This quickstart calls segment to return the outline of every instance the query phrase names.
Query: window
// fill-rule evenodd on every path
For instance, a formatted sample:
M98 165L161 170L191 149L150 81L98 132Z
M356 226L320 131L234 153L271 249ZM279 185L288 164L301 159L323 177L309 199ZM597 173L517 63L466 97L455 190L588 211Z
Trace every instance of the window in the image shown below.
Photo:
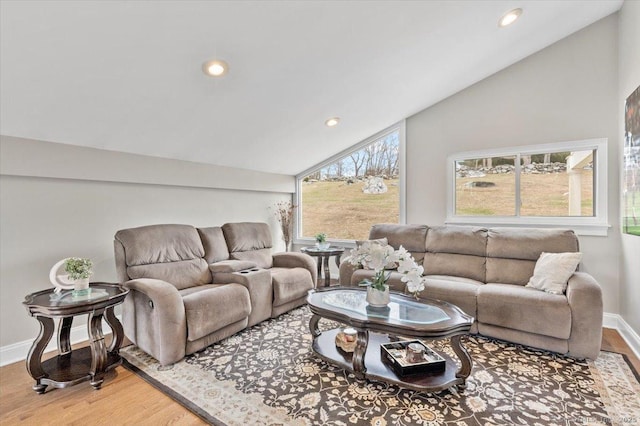
M590 140L482 151L457 154L449 158L449 180L448 223L461 223L485 225L524 225L570 227L580 234L595 235L606 235L607 228L606 183L606 139Z
M372 225L376 223L404 223L403 193L404 189L403 169L404 165L404 123L402 122L383 131L367 139L297 176L297 240L311 239L317 233L326 233L330 240L345 240L366 239Z

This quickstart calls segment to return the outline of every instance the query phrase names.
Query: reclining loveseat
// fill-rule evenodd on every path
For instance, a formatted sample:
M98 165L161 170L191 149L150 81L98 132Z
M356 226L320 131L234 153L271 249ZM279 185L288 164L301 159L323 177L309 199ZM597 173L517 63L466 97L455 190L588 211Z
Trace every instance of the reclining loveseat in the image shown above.
M130 290L123 305L123 325L126 335L133 343L165 365L177 362L187 355L200 350L245 328L281 314L305 303L307 292L316 286L317 274L315 262L310 256L300 253L271 253L272 245L271 233L266 223L227 223L221 227L198 228L188 225L154 225L120 230L115 234L114 245L116 267L120 283Z

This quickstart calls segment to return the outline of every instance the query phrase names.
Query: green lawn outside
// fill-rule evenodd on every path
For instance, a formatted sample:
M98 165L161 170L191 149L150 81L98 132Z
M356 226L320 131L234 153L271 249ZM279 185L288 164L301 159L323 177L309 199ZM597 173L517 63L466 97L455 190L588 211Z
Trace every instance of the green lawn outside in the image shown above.
M629 190L624 200L623 223L623 231L630 234L636 235L640 235L640 191L635 191ZM634 212L635 214L635 220L634 217Z
M302 228L304 237L312 237L316 234L322 232L326 233L329 239L367 239L372 224L381 223L398 223L399 217L399 195L397 178L383 181L389 190L383 194L366 194L362 193L363 183L359 182L351 184L341 181L332 182L328 181L302 182Z
M456 179L456 215L484 215L513 216L515 212L515 176L512 172L502 174L490 174L483 177L468 177ZM521 199L520 214L524 216L568 216L569 204L569 182L567 173L552 173L548 174L521 174ZM581 216L593 216L593 172L583 172L581 182ZM496 186L487 187L472 187L471 182L490 182Z

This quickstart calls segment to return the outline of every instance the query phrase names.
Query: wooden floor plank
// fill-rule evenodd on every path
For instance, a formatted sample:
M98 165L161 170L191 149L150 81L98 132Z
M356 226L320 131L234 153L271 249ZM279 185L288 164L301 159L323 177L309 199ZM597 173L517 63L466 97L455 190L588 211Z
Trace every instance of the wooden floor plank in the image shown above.
M631 349L621 335L615 329L603 328L602 346L601 347L602 350L610 351L625 354L628 358L635 369L640 375L640 360Z
M205 425L206 423L176 402L125 368L119 367L106 375L104 383L100 390L93 390L88 382L62 389L47 388L46 394L38 395L31 389L33 381L27 372L24 361L0 368L0 424L5 425L21 424L30 425L123 425L127 424L146 425ZM636 369L640 373L640 362L617 331L612 329L603 329L602 349L627 354Z

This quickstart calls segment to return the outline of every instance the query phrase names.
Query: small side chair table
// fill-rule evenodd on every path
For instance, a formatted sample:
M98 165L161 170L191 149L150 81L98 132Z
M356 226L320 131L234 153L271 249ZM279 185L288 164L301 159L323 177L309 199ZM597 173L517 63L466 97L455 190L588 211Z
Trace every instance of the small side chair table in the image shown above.
M119 353L124 337L124 332L121 324L113 312L115 306L123 302L128 290L118 284L100 283L90 283L91 292L87 295L74 297L72 291L64 291L60 293L54 293L54 289L45 290L27 295L23 303L31 316L36 318L40 324L40 333L34 342L29 352L26 363L28 372L36 382L33 388L38 394L43 394L48 384L59 389L89 380L94 389L99 389L103 382L105 373L121 364L122 360ZM72 350L70 339L70 331L74 316L88 315L87 326L90 346ZM42 362L42 355L54 332L54 319L59 319L58 334L58 355ZM112 341L107 349L102 329L102 321L103 315L112 331Z
M300 251L314 257L318 257L317 261L318 281L320 281L323 264L324 266L324 275L325 287L330 287L330 274L329 259L331 256L335 256L335 260L336 266L340 267L340 260L345 250L345 247L331 246L325 249L321 249L315 246L309 246L300 248Z

